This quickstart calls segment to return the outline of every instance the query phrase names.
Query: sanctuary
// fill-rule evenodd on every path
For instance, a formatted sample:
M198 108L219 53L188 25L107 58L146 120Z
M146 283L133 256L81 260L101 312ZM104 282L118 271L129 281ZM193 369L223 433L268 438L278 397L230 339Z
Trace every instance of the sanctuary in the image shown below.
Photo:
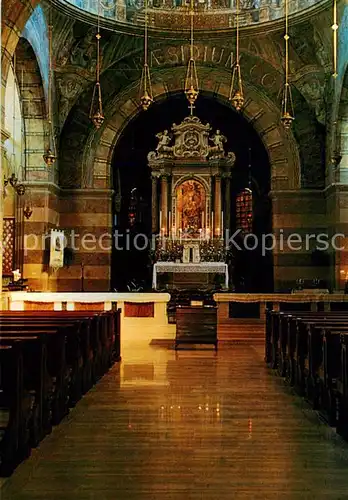
M216 280L216 274L223 275L222 287L228 288L228 272L224 240L226 233L230 228L230 186L231 172L236 158L233 152L225 152L226 137L217 129L214 133L209 123L203 124L199 118L191 114L178 125L173 124L170 133L167 129L157 134L158 143L156 149L148 154L148 161L152 177L152 233L160 232L154 257L153 278L153 287L158 288L157 274L168 274L166 285L180 287L197 287L212 284L211 275L215 280L215 286L219 284ZM160 184L160 194L158 197L158 184Z

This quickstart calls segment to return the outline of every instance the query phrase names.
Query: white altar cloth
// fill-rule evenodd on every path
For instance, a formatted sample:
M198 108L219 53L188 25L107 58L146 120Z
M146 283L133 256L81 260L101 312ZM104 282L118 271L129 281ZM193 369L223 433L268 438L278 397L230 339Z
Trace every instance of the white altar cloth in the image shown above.
M157 289L157 274L162 273L205 273L224 274L225 278L225 283L224 287L228 289L229 278L228 273L228 265L222 262L211 262L189 263L161 262L158 262L154 264L153 271L153 284L152 282L153 289Z

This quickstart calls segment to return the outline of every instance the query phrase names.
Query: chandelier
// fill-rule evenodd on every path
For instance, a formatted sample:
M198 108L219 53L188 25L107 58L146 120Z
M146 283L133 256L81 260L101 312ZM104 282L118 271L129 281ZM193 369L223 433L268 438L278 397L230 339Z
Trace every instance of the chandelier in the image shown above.
M239 22L240 4L240 0L237 0L236 9L236 62L233 67L230 88L229 99L236 110L236 111L240 111L244 104L244 99L242 79L241 72L240 64L239 45Z
M96 81L93 90L90 112L89 116L97 130L103 125L104 119L101 90L100 81L100 41L101 37L100 30L100 1L98 1L98 12L97 23L96 46L97 57L96 60Z
M288 6L289 0L285 0L285 32L284 36L285 44L285 79L283 92L282 103L282 109L281 120L285 129L289 130L294 120L294 112L293 103L290 84L289 83L289 47L288 20L289 15L288 10Z
M52 76L53 78L52 64L52 8L50 8L49 18L50 17L48 29L49 58L49 64L48 87L48 101L47 118L49 129L49 144L43 156L43 158L47 166L50 167L54 164L56 160L55 145L54 133L52 123Z
M148 63L148 13L147 8L148 4L148 0L145 0L145 16L144 45L144 65L142 71L140 86L140 94L141 92L140 103L145 112L153 102L152 89L150 74Z
M194 105L198 97L199 93L199 88L198 79L194 56L194 5L193 0L191 0L190 6L191 28L190 54L185 81L185 93L188 100L191 114L192 116L193 114Z

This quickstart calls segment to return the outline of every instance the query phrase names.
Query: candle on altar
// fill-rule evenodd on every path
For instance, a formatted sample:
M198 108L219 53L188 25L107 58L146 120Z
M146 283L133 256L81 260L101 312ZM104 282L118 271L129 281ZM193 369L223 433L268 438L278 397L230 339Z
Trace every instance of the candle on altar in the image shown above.
M162 230L162 209L160 212L160 218L159 223L160 233Z
M224 234L224 213L222 210L221 215L221 233L223 237Z
M211 215L211 228L212 238L214 235L214 214L212 210Z

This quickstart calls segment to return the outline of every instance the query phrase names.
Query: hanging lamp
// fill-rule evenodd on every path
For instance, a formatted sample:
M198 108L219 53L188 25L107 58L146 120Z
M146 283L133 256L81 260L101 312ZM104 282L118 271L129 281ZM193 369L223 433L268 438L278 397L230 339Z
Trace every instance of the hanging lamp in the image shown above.
M289 38L288 19L289 15L288 8L289 0L285 0L285 32L284 36L285 44L285 79L283 92L282 103L282 109L281 120L285 129L289 130L294 120L294 110L291 89L289 82Z
M96 81L94 86L89 116L93 123L97 130L101 127L103 123L105 118L103 112L102 97L101 93L100 78L100 41L101 37L100 30L100 0L98 2L97 30L96 39L97 58L96 63Z
M193 115L194 105L198 97L199 93L199 86L197 73L195 61L194 56L194 5L193 0L191 0L190 7L191 28L190 51L190 58L188 64L186 76L185 81L185 91L186 97L189 103L190 110L190 114Z
M240 0L237 0L236 9L236 62L233 67L231 79L229 98L236 111L240 111L244 104L244 98L242 78L241 71L240 63L239 40L239 22L240 4Z
M150 73L148 62L148 8L148 0L145 0L145 16L144 41L144 65L142 70L142 74L140 84L140 91L141 95L140 99L140 103L144 111L148 110L153 101L152 88Z
M52 60L53 56L52 51L52 8L50 8L49 17L48 35L49 51L49 64L48 87L48 107L47 114L49 130L49 143L48 147L43 156L43 158L47 166L50 167L54 164L57 158L56 155L54 142L55 142L53 129L52 110L52 81L53 76L52 65Z
M338 27L337 12L337 0L333 0L333 23L331 27L333 34L333 61L332 76L336 79L338 75L337 64L337 47L338 35L338 31L339 25Z

